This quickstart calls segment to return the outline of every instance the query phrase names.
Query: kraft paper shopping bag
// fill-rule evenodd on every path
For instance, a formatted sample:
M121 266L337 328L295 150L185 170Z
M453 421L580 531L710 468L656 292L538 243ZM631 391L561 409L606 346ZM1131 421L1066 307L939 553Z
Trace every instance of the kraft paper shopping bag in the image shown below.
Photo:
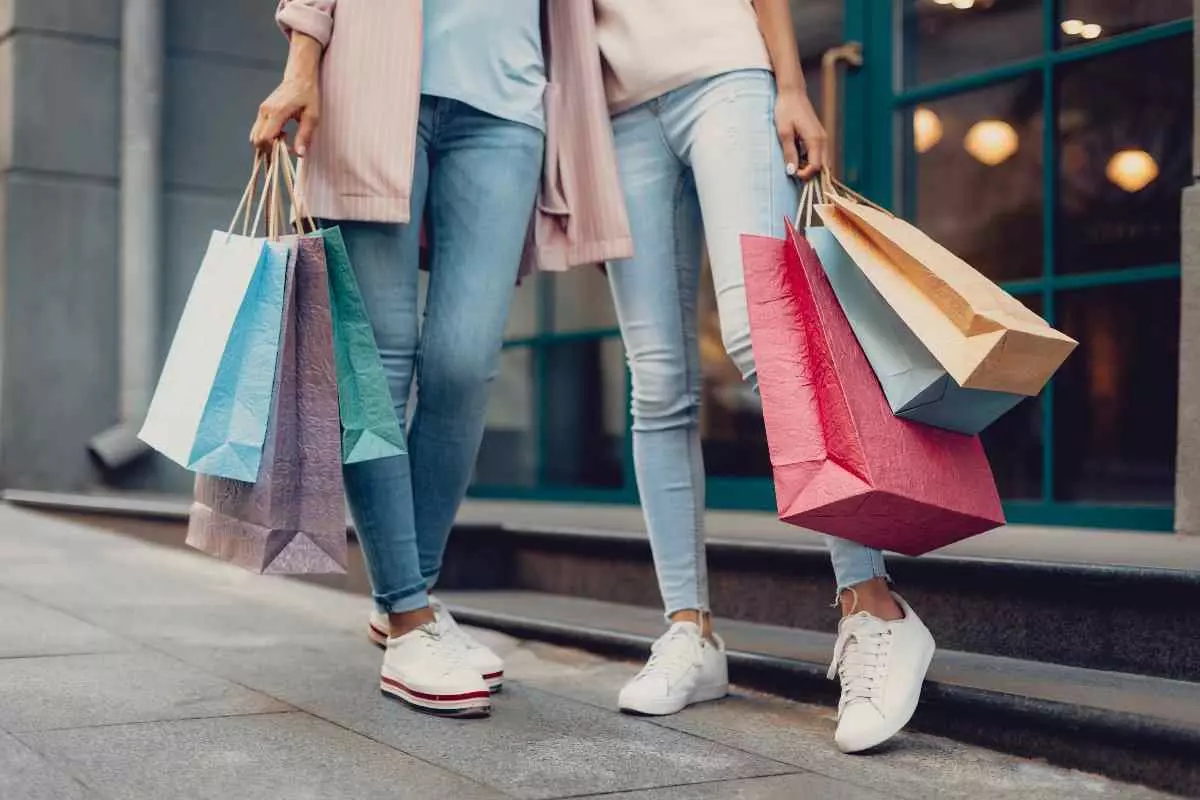
M829 204L816 207L820 220L886 302L960 387L1031 396L1037 395L1077 345L1073 339L1057 331L1013 297L909 223L836 190L827 195Z

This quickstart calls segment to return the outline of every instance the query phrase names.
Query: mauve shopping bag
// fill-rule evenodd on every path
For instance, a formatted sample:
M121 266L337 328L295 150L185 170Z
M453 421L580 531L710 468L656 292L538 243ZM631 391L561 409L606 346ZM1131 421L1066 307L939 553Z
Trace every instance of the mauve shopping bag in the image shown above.
M752 336L780 518L786 522L882 549L915 556L1002 525L1004 520L994 480L979 439L903 420L894 416L842 310L813 248L793 230L786 240L744 235L742 245Z
M301 238L290 241L293 256L284 308L284 325L273 407L261 471L255 484L199 475L190 518L187 544L256 572L294 574L345 572L347 557L347 533L341 468L338 399L329 299L323 242L318 238Z

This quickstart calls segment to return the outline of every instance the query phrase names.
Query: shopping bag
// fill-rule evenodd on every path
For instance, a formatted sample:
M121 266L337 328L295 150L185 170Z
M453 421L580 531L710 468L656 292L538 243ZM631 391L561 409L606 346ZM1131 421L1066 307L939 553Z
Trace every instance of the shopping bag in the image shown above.
M323 243L318 237L295 240L285 303L282 341L271 417L260 475L254 483L202 475L197 478L186 541L190 546L256 572L284 574L342 573L347 564L347 532L341 468L339 418L329 300Z
M344 463L350 464L400 455L407 453L403 431L387 381L375 337L340 228L329 226L312 234L324 241L332 311L334 344L342 428L342 456ZM290 192L301 183L289 156L284 151L282 155L283 176ZM306 220L316 229L316 224L305 209L302 196L297 203L293 194L294 206L293 221L302 224Z
M742 248L751 330L780 520L880 549L918 555L1003 524L1003 515L993 476L978 438L913 423L894 416L811 246L789 225L789 239L743 236Z
M1037 395L1077 345L1075 340L1058 331L1002 289L912 225L841 191L828 194L829 203L816 209L824 225L891 308L960 387L1032 396Z
M258 474L270 409L273 379L278 353L288 249L285 245L248 235L236 235L230 232L214 232L187 301L139 437L149 445L186 469L251 482ZM254 173L233 220L251 207L260 164L256 161Z
M341 414L343 462L349 464L400 455L406 452L405 439L386 378L375 338L340 229L331 227L320 230L317 234L323 242L327 261L332 309L334 343Z
M816 253L852 329L881 386L893 413L903 418L966 434L978 433L1026 398L1018 394L960 387L879 293L829 230L812 217L814 207L823 203L825 194L820 181L806 183L797 219L804 222L805 237Z

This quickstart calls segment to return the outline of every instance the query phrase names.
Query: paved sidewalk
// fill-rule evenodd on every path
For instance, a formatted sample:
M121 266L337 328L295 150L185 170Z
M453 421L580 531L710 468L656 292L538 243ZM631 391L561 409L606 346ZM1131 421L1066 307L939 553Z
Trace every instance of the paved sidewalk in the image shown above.
M380 696L377 681L379 653L366 643L362 628L368 603L361 597L309 584L248 574L204 557L0 506L0 800L164 800L176 798L325 800L613 797L634 800L961 798L1157 798L1165 795L921 735L904 735L884 752L868 757L844 757L832 750L830 712L748 692L659 721L616 714L615 693L637 666L481 632L508 660L509 681L489 721L449 721L422 716Z

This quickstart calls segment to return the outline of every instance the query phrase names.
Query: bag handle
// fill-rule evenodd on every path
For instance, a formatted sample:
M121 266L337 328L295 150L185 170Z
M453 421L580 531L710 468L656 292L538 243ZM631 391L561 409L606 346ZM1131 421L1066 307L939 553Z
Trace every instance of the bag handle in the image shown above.
M318 229L315 219L309 214L298 197L297 188L299 181L299 175L287 149L281 138L277 146L277 157L283 164L283 177L292 205L293 216L296 220L302 234L305 233L304 224L307 220L309 227L308 232L315 233Z

